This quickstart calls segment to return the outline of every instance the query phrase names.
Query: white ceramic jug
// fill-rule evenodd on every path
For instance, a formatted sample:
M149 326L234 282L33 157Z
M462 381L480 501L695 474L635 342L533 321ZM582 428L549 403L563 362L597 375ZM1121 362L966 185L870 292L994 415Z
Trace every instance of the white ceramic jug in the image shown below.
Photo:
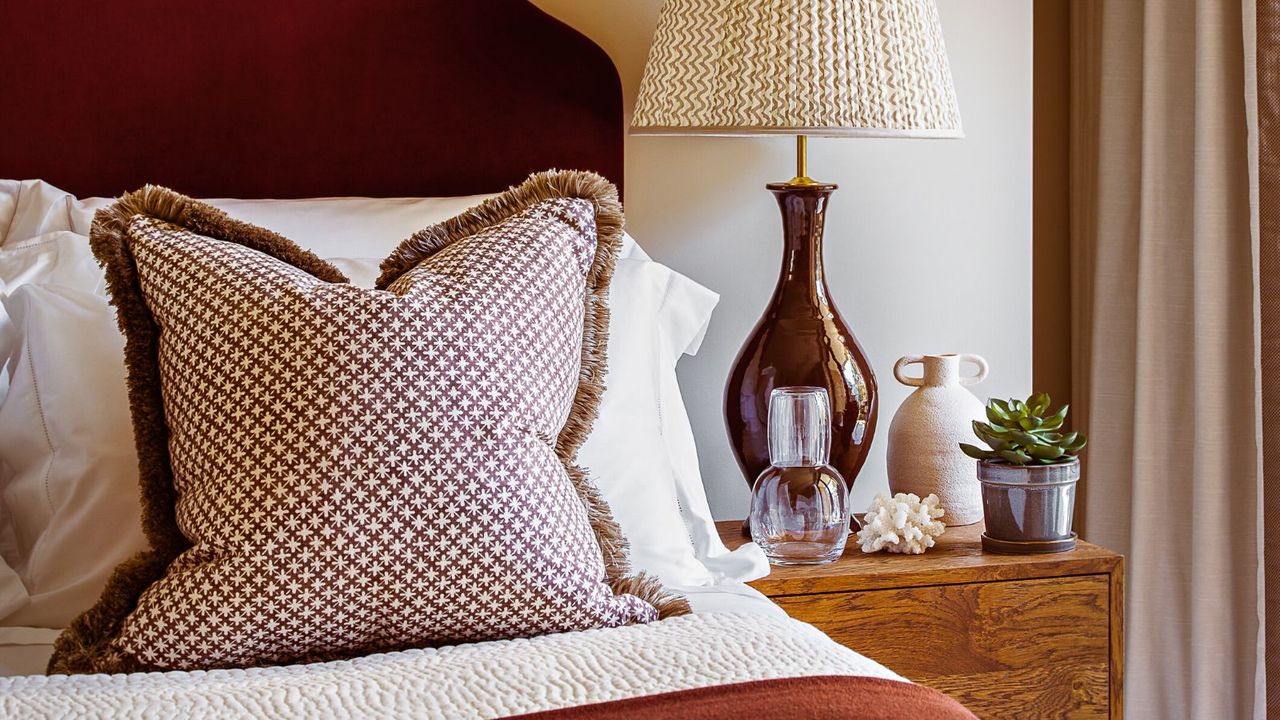
M988 363L978 355L949 353L936 355L913 355L900 358L894 368L895 378L903 384L917 388L902 404L894 415L888 434L888 479L891 492L913 493L921 497L935 492L946 512L942 519L948 526L967 525L980 521L983 516L980 484L976 474L976 461L966 456L958 446L960 442L976 443L971 425L974 420L985 420L984 404L964 387L982 381L988 374ZM923 365L923 377L910 377L904 372L907 367L918 363ZM976 375L961 377L961 362L971 363L977 367Z

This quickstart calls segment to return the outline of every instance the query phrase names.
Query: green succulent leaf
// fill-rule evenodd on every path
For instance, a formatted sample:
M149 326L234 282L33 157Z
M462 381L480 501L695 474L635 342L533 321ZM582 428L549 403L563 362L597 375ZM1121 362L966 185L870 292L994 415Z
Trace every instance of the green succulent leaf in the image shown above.
M1029 455L1019 450L1005 450L998 453L1002 459L1011 464L1018 465L1025 465L1030 463L1032 459Z
M980 439L985 440L990 437L998 437L1001 433L988 424L980 421L972 421L972 427L975 435Z
M1026 448L1026 453L1038 460L1055 460L1063 456L1065 451L1062 447L1051 445L1035 445Z
M977 421L972 421L971 426L974 435L980 440L986 441L993 433L990 425Z
M1063 426L1069 406L1065 405L1055 413L1044 420L1043 425L1044 429L1057 429Z
M1033 395L1028 399L1027 403L1034 415L1041 416L1048 410L1051 402L1050 396L1046 393L1038 393Z
M979 460L992 459L995 453L988 451L967 443L960 443L959 445L962 451L969 457Z
M1024 401L1014 398L1006 400L990 399L985 408L986 423L978 419L972 422L973 434L992 449L988 450L964 443L960 444L967 456L977 459L999 461L1017 465L1039 464L1044 465L1072 462L1086 441L1083 435L1075 432L1060 432L1069 410L1065 405L1050 415L1046 415L1051 406L1050 395L1036 392Z
M1009 422L1008 414L1002 410L992 402L986 406L986 416L990 423L998 425Z
M974 435L992 449L986 450L979 447L962 443L961 447L969 457L1021 465L1035 464L1044 465L1072 462L1087 441L1082 433L1061 431L1066 419L1069 407L1065 405L1049 415L1052 400L1047 393L1034 393L1024 401L1017 399L990 399L985 408L986 423L978 419L972 423Z
M1020 445L1025 446L1031 446L1041 444L1041 440L1031 433L1019 431L1012 432L1012 439Z
M975 427L975 435L981 440L986 443L995 450L1009 449L1013 443L1012 439L1007 437L1003 434L983 428L979 428Z
M1015 435L1018 431L1016 429L1000 428L992 428L989 432L990 435L996 437L1009 441L1015 441Z

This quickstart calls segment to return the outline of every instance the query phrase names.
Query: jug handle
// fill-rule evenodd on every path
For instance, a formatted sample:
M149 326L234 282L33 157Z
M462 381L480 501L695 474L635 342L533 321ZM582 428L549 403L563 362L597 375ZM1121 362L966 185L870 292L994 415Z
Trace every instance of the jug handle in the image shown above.
M922 363L924 359L924 355L909 355L900 358L895 364L893 372L895 377L901 384L912 387L921 387L924 383L923 377L911 377L904 374L905 368L911 364Z
M989 367L987 362L983 357L973 354L962 354L959 361L971 363L977 367L977 374L966 377L961 377L959 381L961 385L966 386L973 385L979 383L987 377L989 372Z

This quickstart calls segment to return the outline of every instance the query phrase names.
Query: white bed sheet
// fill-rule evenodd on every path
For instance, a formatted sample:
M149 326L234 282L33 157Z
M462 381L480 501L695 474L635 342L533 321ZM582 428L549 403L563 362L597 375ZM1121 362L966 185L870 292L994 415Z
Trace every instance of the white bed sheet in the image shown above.
M766 596L742 582L732 581L723 581L715 585L703 587L670 587L671 590L685 596L689 601L693 612L698 614L715 613L739 613L768 615L786 617L785 611Z
M0 627L0 676L5 677L36 674L43 674L53 648L53 642L61 631L57 629L20 627Z
M761 593L741 582L726 581L712 586L698 587L669 587L672 591L685 595L689 601L693 612L698 614L721 613L753 614L785 617L785 612ZM21 627L0 627L0 677L43 674L53 648L53 643L61 631L57 629Z

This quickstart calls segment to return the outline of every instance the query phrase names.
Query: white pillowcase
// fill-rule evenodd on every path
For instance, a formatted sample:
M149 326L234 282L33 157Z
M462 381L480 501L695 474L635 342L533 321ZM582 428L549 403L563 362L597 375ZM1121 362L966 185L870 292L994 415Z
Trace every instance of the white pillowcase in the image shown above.
M697 559L678 499L673 458L665 437L663 397L660 391L663 375L673 375L680 351L670 352L670 322L663 323L662 307L675 273L658 263L626 258L617 262L611 288L608 370L598 416L591 433L579 452L579 462L595 479L630 543L633 566L658 574L667 585L705 585L715 581L711 571ZM698 299L713 305L718 298L700 286L685 282L704 292Z
M44 183L0 181L0 229L10 229L0 244L0 283L16 321L8 327L0 316L0 359L9 358L3 378L14 383L0 408L0 486L0 553L12 568L0 567L0 625L59 627L93 603L113 566L144 546L138 526L137 467L123 381L122 340L103 292L102 274L89 254L86 236L93 211L112 202L101 198L81 202ZM729 553L716 534L698 469L692 433L676 381L675 364L683 352L696 352L718 296L648 257L628 237L612 288L610 371L598 421L581 451L582 463L592 471L631 545L635 568L658 574L668 585L701 586L725 579L750 580L768 573L765 556L753 544ZM487 196L395 201L351 198L292 201L212 200L237 217L281 232L323 255L340 248L347 254L382 256L417 229L450 217ZM331 260L357 284L370 285L377 273L377 260L338 258ZM126 527L133 529L100 542L94 533ZM40 359L52 350L75 360L47 363ZM45 439L40 410L57 419ZM22 365L27 352L37 361ZM100 371L82 373L90 364Z
M746 581L766 575L769 563L758 547L751 543L731 552L724 546L715 527L700 474L692 428L677 384L676 365L681 356L697 352L719 296L660 263L624 258L618 264L611 289L611 314L608 373L598 421L579 454L583 465L592 471L632 546L632 558L637 567L659 574L667 584L693 586L694 568L678 559L690 541L698 567L712 584L728 580ZM675 500L686 532L678 543L662 510ZM672 483L658 481L670 475Z
M345 258L386 257L406 238L424 227L448 219L493 196L492 194L441 198L323 198L280 200L208 199L203 200L238 219L275 231L322 257ZM89 198L81 200L41 180L0 180L0 246L7 250L18 244L58 231L66 231L85 236L89 235L94 213L113 204L114 198ZM620 257L637 256L649 260L629 236L625 235Z
M62 627L95 602L114 566L146 547L140 524L138 464L133 441L123 361L123 339L116 326L114 312L102 295L65 286L25 284L3 301L22 340L4 367L12 385L0 408L0 485L5 516L0 524L0 554L20 579L27 599L0 621L11 626Z

